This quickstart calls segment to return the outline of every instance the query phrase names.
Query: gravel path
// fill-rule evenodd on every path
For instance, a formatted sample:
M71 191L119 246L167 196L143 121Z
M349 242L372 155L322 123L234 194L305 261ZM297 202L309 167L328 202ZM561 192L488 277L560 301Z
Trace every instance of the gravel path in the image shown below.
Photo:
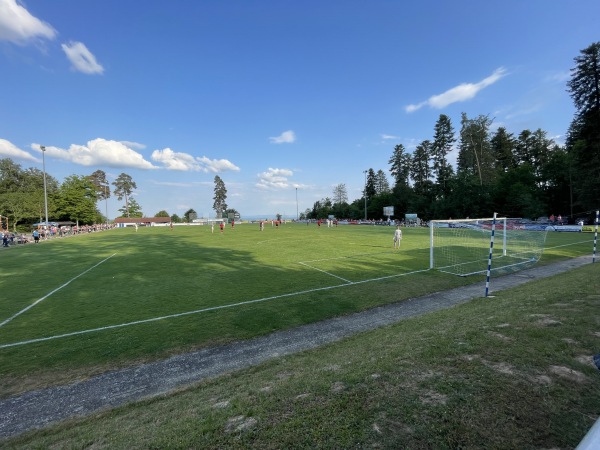
M317 347L357 333L397 322L404 319L449 307L483 296L484 282L436 293L369 310L351 315L327 320L275 333L254 339L188 353L136 367L110 372L77 383L32 391L0 401L0 439L16 435L28 430L42 428L50 424L73 417L83 416L145 398L156 396L207 378L256 365L270 359ZM541 266L492 280L491 289L496 292L537 279L549 277L591 263L591 257L581 257L545 266Z

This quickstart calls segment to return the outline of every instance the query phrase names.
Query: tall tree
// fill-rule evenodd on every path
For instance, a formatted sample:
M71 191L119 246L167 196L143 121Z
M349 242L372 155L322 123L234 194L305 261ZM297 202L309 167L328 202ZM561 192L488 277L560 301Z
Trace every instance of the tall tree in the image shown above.
M491 139L491 147L495 162L494 164L497 171L503 173L515 168L517 164L515 156L515 149L516 143L513 134L508 132L505 127L499 127L493 135Z
M578 207L584 211L597 208L600 195L600 42L596 42L580 52L580 55L574 58L575 66L571 71L571 78L568 84L568 90L573 100L576 110L575 116L571 124L566 144L567 150L571 155L574 171L573 183Z
M394 147L394 151L389 161L390 167L390 172L393 176L395 185L401 184L407 186L409 182L411 163L411 156L406 151L404 145L399 144Z
M106 173L102 170L97 170L87 177L90 180L94 187L97 200L99 201L108 199L111 195L110 185L106 177Z
M9 223L12 225L13 231L16 231L17 225L24 219L30 219L34 217L41 218L43 209L43 196L32 196L32 194L20 192L9 192L0 194L0 211L3 211L10 219Z
M426 190L426 186L430 184L431 170L430 163L431 147L432 143L428 139L420 143L415 149L412 156L412 163L410 169L410 176L414 183L415 192L422 193Z
M367 200L373 197L377 194L376 185L376 178L375 171L371 168L367 171L366 178L366 183L365 187L364 196Z
M214 199L213 208L217 218L221 218L223 213L226 211L227 207L226 198L227 200L227 190L225 184L221 178L217 175L214 179L214 194L213 201Z
M553 152L556 147L556 145L553 140L547 138L547 132L540 129L537 129L532 135L532 141L533 145L532 150L532 165L540 187L546 187L547 181L545 178L546 168L550 161Z
M518 165L525 163L531 164L533 167L533 158L534 160L533 152L534 142L533 133L528 129L522 131L518 136L517 141L515 147L515 158Z
M96 202L95 187L86 176L71 175L65 178L59 189L59 195L57 199L59 215L59 218L87 224L95 223L100 213L96 210Z
M447 160L447 154L451 151L456 140L453 127L450 119L447 115L441 114L434 127L434 135L431 147L431 158L433 162L433 170L438 185L443 196L447 194L448 184L453 172Z
M97 202L104 200L106 213L108 215L107 209L108 209L107 203L107 199L111 197L111 191L109 183L106 177L106 173L101 170L97 170L87 177L91 182L94 185ZM109 217L106 217L107 222Z
M335 186L334 185L333 196L333 201L334 205L340 205L348 202L348 195L346 185L342 183L339 184Z
M23 170L20 165L14 162L9 158L0 159L0 194L12 192L23 192L26 190Z
M137 186L130 175L123 173L122 172L112 184L116 187L115 188L114 193L117 197L119 201L125 198L125 217L130 217L129 204L129 198L133 192L133 190L137 188Z
M391 191L386 175L384 171L380 169L376 172L374 182L375 190L377 195L388 193Z
M481 115L474 119L469 119L464 111L461 115L461 123L460 140L457 171L459 174L476 176L480 185L488 184L492 183L494 159L491 148L489 131L492 121L488 116Z
M0 212L10 218L10 222L15 228L18 222L27 220L31 222L41 219L44 209L44 175L41 170L34 168L23 169L19 164L15 163L9 158L0 159ZM49 214L52 218L56 214L55 199L59 184L55 178L46 173L48 205Z

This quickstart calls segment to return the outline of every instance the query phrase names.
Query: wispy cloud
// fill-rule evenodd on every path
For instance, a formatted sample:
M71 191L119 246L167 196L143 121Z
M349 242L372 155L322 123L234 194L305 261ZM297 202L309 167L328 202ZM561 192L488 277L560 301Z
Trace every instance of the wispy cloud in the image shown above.
M397 136L385 134L381 134L381 138L384 140L394 140L401 139Z
M72 41L66 44L62 44L61 46L67 57L70 61L74 70L87 74L102 74L104 70L103 66L98 63L95 57L87 48L83 43Z
M268 170L259 174L258 173L259 180L256 184L256 186L262 189L269 189L273 190L278 189L283 189L291 187L289 181L289 177L293 176L293 171L288 169L267 168Z
M46 146L46 156L68 161L85 166L104 166L118 168L154 169L159 168L143 158L143 155L126 146L120 142L98 138L88 142L87 145L72 144L68 149L63 149L51 146ZM31 150L40 151L40 144L35 143L31 145Z
M20 4L15 0L0 0L0 40L5 40L20 45L24 45L31 41L42 39L49 40L53 40L56 36L56 31L48 24L33 16Z
M563 71L561 72L557 72L551 73L545 76L543 81L545 82L556 83L564 83L570 79L572 74L568 71Z
M294 131L290 130L286 131L285 131L280 135L276 137L270 137L269 140L271 143L278 144L287 143L291 143L295 142L296 138Z
M239 167L225 159L210 159L206 157L195 157L189 154L180 152L174 152L171 148L166 148L162 150L154 150L151 156L152 160L161 163L167 170L190 171L198 171L218 173L229 171L240 171Z
M126 141L122 140L124 141L118 141L120 142L124 145L132 149L142 150L146 148L146 145L144 144L131 141Z
M463 83L446 91L441 94L431 96L428 100L415 104L408 105L405 109L408 113L414 112L424 106L428 106L432 108L439 109L443 108L453 103L466 101L473 98L483 89L495 83L506 75L506 71L503 67L499 67L489 76L477 83Z
M0 157L4 157L8 158L28 161L35 162L40 162L40 159L36 158L29 153L20 149L9 141L4 139L0 139Z

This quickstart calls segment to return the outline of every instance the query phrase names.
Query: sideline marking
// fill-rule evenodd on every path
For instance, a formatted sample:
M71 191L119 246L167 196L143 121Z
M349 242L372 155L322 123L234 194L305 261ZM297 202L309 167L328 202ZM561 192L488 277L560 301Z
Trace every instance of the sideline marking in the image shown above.
M62 338L92 333L102 331L155 322L161 320L181 317L211 311L230 308L277 299L338 288L391 278L404 276L428 271L431 269L424 269L416 271L386 276L344 284L312 289L252 300L223 305L185 312L120 324L79 331L58 335L5 344L0 344L0 349L19 346Z
M13 320L15 318L32 308L61 289L65 287L73 281L95 268L117 254L115 253L101 261L95 265L76 276L59 287L50 292L27 307L18 312L11 317L7 319L0 323L0 327L1 327Z
M552 249L564 247L568 246L581 244L586 243L593 242L593 238L589 240L572 243L560 245L552 247L544 247L544 250L548 249Z

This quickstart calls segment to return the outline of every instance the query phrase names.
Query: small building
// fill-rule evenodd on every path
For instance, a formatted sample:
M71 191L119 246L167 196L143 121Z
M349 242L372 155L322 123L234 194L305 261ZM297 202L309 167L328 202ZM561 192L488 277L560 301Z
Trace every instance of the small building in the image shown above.
M171 222L171 217L120 217L119 218L115 218L113 222L115 226L119 228L123 228L129 226L168 226Z

